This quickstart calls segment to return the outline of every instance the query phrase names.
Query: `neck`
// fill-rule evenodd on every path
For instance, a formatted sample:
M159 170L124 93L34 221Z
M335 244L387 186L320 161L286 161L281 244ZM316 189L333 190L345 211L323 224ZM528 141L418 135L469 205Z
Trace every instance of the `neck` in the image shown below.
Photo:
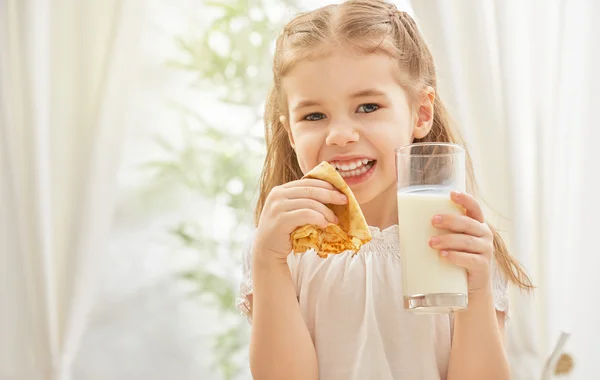
M397 224L398 220L396 190L396 184L394 184L374 199L366 203L360 205L368 225L376 227L382 230L392 225Z

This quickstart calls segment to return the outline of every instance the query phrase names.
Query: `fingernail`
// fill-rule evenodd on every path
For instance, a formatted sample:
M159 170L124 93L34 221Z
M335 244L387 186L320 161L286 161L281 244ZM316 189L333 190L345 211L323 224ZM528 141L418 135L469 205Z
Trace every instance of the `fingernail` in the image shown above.
M335 224L339 224L339 219L336 215L335 220Z
M441 251L440 254L441 256L446 257L448 256L448 252L446 251Z
M340 196L341 200L346 201L348 201L348 197L346 195L342 194L340 194Z
M440 224L442 221L442 216L438 215L437 215L433 218L433 222L436 224Z
M439 244L440 240L438 237L432 237L430 240L430 244L434 246L438 244Z
M451 195L458 199L462 194L460 192L456 191L452 191Z

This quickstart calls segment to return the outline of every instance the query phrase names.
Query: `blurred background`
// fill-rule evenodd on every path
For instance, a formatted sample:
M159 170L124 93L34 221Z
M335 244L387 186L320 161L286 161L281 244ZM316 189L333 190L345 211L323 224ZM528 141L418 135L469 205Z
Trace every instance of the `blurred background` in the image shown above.
M248 323L234 307L241 275L240 249L252 230L252 207L264 152L262 106L271 77L270 64L274 41L284 24L299 12L326 4L316 0L0 0L0 380L79 380L248 379ZM415 17L437 60L440 93L466 136L490 221L498 225L514 255L525 265L538 288L532 295L512 290L506 341L514 380L537 380L562 331L571 333L559 366L551 365L555 378L586 380L597 378L600 338L598 320L600 251L595 240L600 212L597 145L600 137L596 110L600 108L600 23L600 3L592 0L499 1L487 0L409 0L394 2Z

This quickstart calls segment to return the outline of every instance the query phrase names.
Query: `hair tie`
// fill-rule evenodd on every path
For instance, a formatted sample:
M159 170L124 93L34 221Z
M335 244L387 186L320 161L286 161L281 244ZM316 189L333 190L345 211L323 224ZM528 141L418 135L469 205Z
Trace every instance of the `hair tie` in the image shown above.
M388 16L393 19L393 18L398 17L399 11L395 4L391 3L387 3L387 6Z

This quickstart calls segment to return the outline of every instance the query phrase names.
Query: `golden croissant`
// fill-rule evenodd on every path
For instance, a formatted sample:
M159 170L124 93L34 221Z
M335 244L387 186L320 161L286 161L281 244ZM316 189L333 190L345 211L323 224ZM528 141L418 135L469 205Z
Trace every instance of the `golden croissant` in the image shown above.
M358 252L361 246L372 239L368 226L358 203L349 187L337 171L328 162L324 161L309 172L303 178L319 179L328 182L348 197L348 203L344 205L327 205L338 218L339 224L330 224L324 229L314 225L306 225L299 227L292 232L291 237L293 252L298 254L305 252L309 249L314 249L319 256L324 258L331 254L337 254L347 251Z

